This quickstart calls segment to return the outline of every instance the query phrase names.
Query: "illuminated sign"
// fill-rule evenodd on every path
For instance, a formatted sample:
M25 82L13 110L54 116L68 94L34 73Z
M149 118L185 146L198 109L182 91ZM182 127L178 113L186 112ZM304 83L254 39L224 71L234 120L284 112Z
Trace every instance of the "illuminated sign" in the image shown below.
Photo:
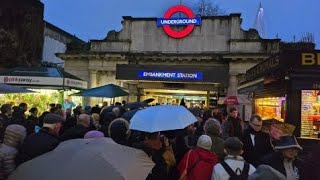
M305 66L320 65L320 53L302 53L301 56L301 65Z
M164 32L170 36L170 37L180 39L178 38L183 38L187 36L191 33L194 28L195 25L201 25L201 18L199 17L195 17L195 16L191 9L185 6L181 5L177 5L177 6L172 7L165 13L163 18L158 18L157 21L157 25L159 26L163 26ZM172 14L173 15L177 13L181 13L185 14L188 18L171 18ZM186 28L180 31L177 31L172 28L172 26L186 26Z
M188 73L184 72L173 72L155 71L139 71L138 73L138 77L142 79L167 79L184 80L202 80L203 78L203 76L201 72Z

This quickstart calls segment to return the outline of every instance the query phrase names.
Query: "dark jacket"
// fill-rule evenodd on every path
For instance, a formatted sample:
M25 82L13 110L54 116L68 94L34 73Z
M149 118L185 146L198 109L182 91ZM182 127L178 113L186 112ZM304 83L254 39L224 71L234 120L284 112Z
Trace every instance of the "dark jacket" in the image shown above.
M262 159L262 164L268 165L270 166L284 175L287 176L286 171L284 165L284 159L282 155L278 152L274 152L266 156ZM297 158L293 161L293 165L294 172L298 173L297 174L297 176L300 176L301 171L302 161L298 158Z
M143 150L149 157L152 157L152 161L156 164L155 165L152 170L147 177L146 180L162 180L169 179L168 174L167 166L165 161L162 155L164 152L164 150L154 150L147 146L142 143L135 143L137 144L133 144L133 146L134 148Z
M255 131L250 127L244 131L242 141L244 145L243 148L244 153L243 154L243 158L248 162L254 166L256 167L261 164L261 159L265 156L269 154L273 151L271 146L270 137L268 134L260 131L258 132ZM255 145L253 146L252 140L250 134L254 134L255 138L254 139Z
M11 120L9 117L4 114L0 114L0 142L3 142L4 135L6 127L12 123L10 122Z
M242 133L243 123L241 119L239 117L235 118L231 116L228 116L227 120L224 122L223 126L223 130L222 137L225 139L229 137L239 137L237 138L242 139L243 134Z
M90 129L80 124L77 124L77 125L71 128L65 132L61 135L61 140L64 141L71 139L84 138L84 136Z
M25 162L35 158L41 155L53 150L54 149L59 145L60 141L60 139L56 136L49 133L49 129L47 128L43 128L37 133L32 134L25 139L20 149L20 151L16 157L16 164L19 165Z

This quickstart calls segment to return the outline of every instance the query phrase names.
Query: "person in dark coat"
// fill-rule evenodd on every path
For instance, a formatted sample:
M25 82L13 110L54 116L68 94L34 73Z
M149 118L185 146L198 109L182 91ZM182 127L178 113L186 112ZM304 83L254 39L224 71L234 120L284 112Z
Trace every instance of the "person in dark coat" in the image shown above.
M273 151L270 140L270 136L268 134L261 131L262 125L262 120L260 116L256 115L252 115L249 121L249 125L248 129L244 130L243 137L242 141L244 145L243 148L244 152L243 154L243 158L248 162L256 167L260 164L260 160L266 155L272 152Z
M222 137L225 139L229 137L237 137L240 139L242 139L243 122L242 121L238 116L238 112L237 108L231 108L230 111L230 113L227 119L223 124L223 132Z
M129 145L129 141L128 140L131 133L130 129L129 128L129 124L125 119L121 118L116 118L118 119L113 120L110 124L108 128L108 133L109 137L111 137L116 143L124 145Z
M221 137L221 125L220 123L217 119L209 118L204 125L203 129L204 129L206 135L207 135L211 138L212 142L212 145L210 150L216 154L218 158L219 162L223 161L225 156L224 149L224 141Z
M302 148L298 143L295 137L290 135L286 135L281 137L277 145L274 148L278 151L272 153L268 155L262 159L262 164L268 165L270 166L284 175L289 180L299 180L301 171L302 161L301 159L297 158L298 152L300 150L302 150Z
M306 159L305 158L302 166L302 170L301 174L300 179L305 180L320 180L319 171L320 173L320 154L319 156L320 148L320 144L314 144L312 148L311 149L310 154Z
M90 119L91 119L90 115L84 114L80 114L77 121L77 125L71 128L65 132L61 135L61 140L64 141L71 139L84 138L84 136L87 132L91 130L89 127L90 127Z
M142 142L133 144L133 148L140 149L144 151L148 156L152 158L152 160L155 164L155 165L152 170L147 177L146 180L162 180L169 179L168 174L169 176L167 164L163 156L165 152L165 148L163 148L161 142L160 135L159 131L155 133L142 133L140 138L141 138Z
M12 106L9 104L3 104L0 109L1 110L0 119L0 140L2 143L3 139L5 130L7 126L11 124L11 118L13 110Z
M59 137L58 137L60 129L64 120L62 116L56 115L58 114L49 113L44 117L43 122L43 128L37 133L32 134L25 139L16 158L16 164L19 165L25 162L35 158L41 155L53 150L54 149L59 145L60 141Z

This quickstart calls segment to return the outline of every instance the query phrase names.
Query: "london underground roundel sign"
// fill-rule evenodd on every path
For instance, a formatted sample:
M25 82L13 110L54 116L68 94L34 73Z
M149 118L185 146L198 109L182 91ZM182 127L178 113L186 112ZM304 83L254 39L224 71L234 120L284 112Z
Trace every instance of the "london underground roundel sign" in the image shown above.
M163 26L163 28L166 34L173 38L177 38L177 39L186 37L187 36L191 33L194 28L195 25L201 25L201 18L199 17L195 17L195 16L191 9L185 6L181 5L171 7L169 10L167 10L163 18L158 18L157 21L157 25L159 26ZM182 13L186 15L188 17L184 18L170 18L176 13ZM179 31L174 30L171 26L187 26L183 30Z

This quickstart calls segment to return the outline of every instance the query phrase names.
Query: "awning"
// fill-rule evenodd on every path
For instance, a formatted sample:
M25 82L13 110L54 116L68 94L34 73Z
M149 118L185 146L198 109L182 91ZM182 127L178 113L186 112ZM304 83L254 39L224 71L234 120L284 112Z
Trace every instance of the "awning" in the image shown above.
M87 89L87 82L73 75L66 72L61 68L57 67L18 67L9 70L0 74L0 83L32 87L52 87L58 89Z
M262 78L252 81L246 83L241 85L236 89L238 89L238 93L241 94L248 94L254 92L262 91L264 88L264 80L265 79Z

